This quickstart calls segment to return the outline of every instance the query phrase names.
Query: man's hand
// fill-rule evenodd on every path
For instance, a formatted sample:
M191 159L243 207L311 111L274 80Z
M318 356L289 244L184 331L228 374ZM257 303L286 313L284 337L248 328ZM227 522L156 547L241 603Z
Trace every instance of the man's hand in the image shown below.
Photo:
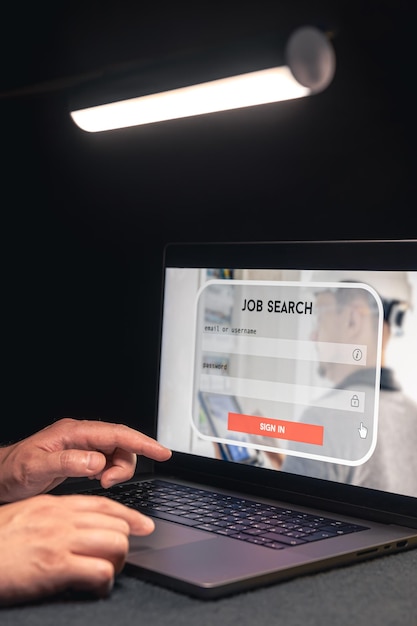
M69 477L84 477L97 478L105 488L133 477L136 465L137 455L143 455L157 461L163 461L170 458L171 452L155 440L133 429L121 424L65 418L56 422L33 435L15 444L0 449L0 502L11 502L49 491Z
M153 531L155 525L151 519L108 498L97 496L72 495L66 496L40 495L23 501L0 506L0 552L1 556L0 579L0 605L11 605L44 597L66 590L86 591L102 597L108 595L113 585L115 575L121 571L128 548L128 534L147 535Z

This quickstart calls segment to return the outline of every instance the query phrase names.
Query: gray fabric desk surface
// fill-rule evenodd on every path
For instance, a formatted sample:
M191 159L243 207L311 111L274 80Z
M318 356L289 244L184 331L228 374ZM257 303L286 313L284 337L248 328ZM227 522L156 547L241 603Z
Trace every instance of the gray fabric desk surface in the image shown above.
M123 573L118 578L110 598L102 600L71 598L49 600L36 605L0 609L0 626L85 626L109 626L145 624L149 626L161 625L178 626L230 626L254 626L281 624L288 626L311 626L333 624L340 626L417 626L417 549L398 555L394 555L340 569L296 579L258 590L215 601L200 601L132 578Z

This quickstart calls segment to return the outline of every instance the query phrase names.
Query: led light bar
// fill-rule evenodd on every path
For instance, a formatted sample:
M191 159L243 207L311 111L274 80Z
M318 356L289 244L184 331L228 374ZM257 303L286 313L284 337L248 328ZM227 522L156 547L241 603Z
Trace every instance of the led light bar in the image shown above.
M324 34L313 27L305 27L296 31L290 39L287 48L287 65L260 70L165 91L79 109L71 111L72 120L82 129L88 132L98 132L211 113L271 103L303 97L320 91L327 86L333 77L335 64L333 50Z
M71 116L76 124L82 129L89 132L95 132L146 124L171 119L175 119L269 103L301 97L309 94L311 90L297 83L287 66L279 67L212 81L187 87L78 110L71 112Z

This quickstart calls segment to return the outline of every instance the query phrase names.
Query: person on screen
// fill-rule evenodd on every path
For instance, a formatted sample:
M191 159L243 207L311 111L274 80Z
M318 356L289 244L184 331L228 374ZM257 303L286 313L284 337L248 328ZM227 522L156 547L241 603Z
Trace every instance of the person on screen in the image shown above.
M417 496L417 404L404 394L394 372L386 363L387 346L393 335L403 330L405 312L411 307L411 288L405 272L391 272L389 277L376 272L341 276L342 280L367 283L377 291L382 301L384 314L382 340L381 366L377 442L375 450L370 458L362 465L352 466L320 461L287 454L284 458L278 454L276 468L283 471L408 495ZM314 341L344 341L344 324L348 323L342 312L338 298L350 298L357 314L357 322L364 326L378 312L363 289L329 289L317 294L317 306L322 308L313 337ZM374 381L374 375L369 376L370 370L365 369L360 372L350 373L339 364L320 362L319 374L332 382L334 386L363 390ZM321 409L310 407L300 419L314 422L314 413ZM334 281L334 273L328 276L315 276L314 280ZM415 351L411 349L410 357L415 357ZM273 461L274 453L270 453L269 457Z
M172 452L153 439L125 425L98 421L64 418L23 440L0 449L0 606L10 605L37 600L61 592L71 590L90 592L100 597L107 596L113 585L115 577L122 569L129 545L129 535L149 535L154 529L154 523L150 518L109 498L89 495L54 495L46 493L70 477L86 477L99 480L102 487L107 488L132 477L136 467L137 455L143 455L158 461L168 460Z

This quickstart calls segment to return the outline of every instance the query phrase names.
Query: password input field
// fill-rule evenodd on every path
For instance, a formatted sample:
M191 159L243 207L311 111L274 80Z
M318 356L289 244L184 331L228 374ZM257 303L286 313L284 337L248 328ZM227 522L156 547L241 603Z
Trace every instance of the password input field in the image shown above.
M363 413L365 406L365 393L353 390L329 389L324 387L303 385L235 377L200 374L199 389L204 392L223 394L300 405Z
M367 356L367 345L342 343L320 342L250 336L232 335L229 331L224 334L205 332L202 337L202 351L206 353L211 352L218 354L242 355L311 361L320 361L362 366L366 366Z

